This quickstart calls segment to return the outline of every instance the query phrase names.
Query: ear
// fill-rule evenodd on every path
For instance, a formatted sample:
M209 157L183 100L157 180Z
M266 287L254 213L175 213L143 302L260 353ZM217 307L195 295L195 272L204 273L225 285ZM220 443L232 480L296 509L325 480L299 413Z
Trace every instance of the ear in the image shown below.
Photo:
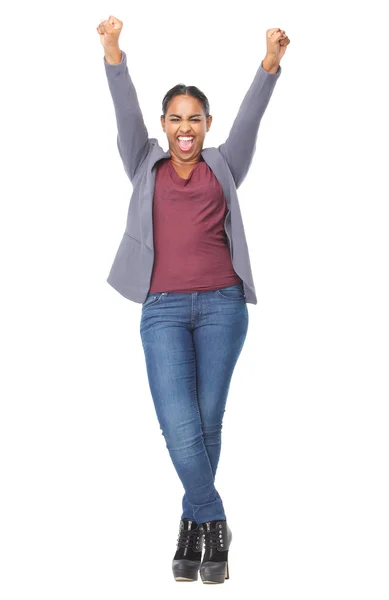
M161 115L160 120L161 120L161 124L164 132L165 132L165 119L163 115Z
M211 126L212 122L212 117L210 114L209 116L206 120L207 126L207 132L208 132Z

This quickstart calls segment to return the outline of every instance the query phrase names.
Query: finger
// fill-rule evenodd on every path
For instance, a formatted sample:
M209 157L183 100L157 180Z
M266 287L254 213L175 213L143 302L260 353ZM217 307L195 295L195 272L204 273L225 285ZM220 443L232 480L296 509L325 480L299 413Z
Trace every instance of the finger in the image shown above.
M281 30L278 28L272 28L267 31L268 37L269 38L270 38L277 32Z
M113 27L113 26L108 20L104 20L100 23L100 27L102 28L104 32L109 33L112 31Z
M283 36L283 35L280 31L275 33L274 33L271 37L270 41L273 43L277 43Z

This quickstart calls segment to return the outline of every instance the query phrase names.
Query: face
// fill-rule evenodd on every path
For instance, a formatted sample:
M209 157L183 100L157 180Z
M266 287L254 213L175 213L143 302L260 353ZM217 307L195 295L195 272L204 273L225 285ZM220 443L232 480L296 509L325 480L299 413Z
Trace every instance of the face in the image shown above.
M186 95L179 95L172 98L167 107L166 118L161 117L161 122L163 130L166 134L168 139L170 154L180 162L192 162L202 151L205 136L210 127L212 120L212 115L206 119L202 104L199 99ZM187 144L180 147L178 138L181 136L189 136L194 138L190 148L186 149Z

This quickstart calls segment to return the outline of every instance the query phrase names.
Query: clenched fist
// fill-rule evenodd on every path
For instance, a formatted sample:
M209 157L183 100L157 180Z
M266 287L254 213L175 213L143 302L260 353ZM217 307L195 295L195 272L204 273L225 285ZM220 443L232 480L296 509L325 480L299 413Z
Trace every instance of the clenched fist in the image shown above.
M290 41L284 30L277 28L267 29L266 35L267 49L267 55L274 57L279 62L286 52L286 48Z
M118 42L119 36L123 26L123 22L113 16L109 16L109 19L101 21L97 27L97 31L100 35L100 39L101 43L106 50L109 49L118 47Z

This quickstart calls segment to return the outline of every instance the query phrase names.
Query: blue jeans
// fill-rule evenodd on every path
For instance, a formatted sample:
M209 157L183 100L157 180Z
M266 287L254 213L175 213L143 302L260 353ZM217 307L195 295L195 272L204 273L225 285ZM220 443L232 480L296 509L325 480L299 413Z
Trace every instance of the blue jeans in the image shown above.
M242 282L234 285L210 291L186 293L174 292L149 293L142 307L140 331L145 356L149 385L157 416L172 462L185 490L182 502L182 517L201 523L212 520L226 519L222 500L214 484L216 471L220 455L222 422L232 374L245 340L248 328L248 310L245 300Z

